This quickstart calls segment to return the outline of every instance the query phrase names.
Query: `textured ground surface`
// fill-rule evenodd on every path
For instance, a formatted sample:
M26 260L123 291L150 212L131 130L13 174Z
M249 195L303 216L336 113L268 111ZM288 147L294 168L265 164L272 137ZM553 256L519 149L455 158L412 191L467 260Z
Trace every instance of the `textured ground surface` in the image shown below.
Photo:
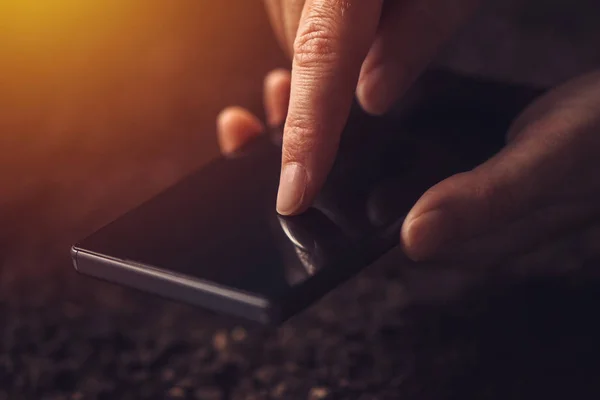
M194 309L74 276L67 255L69 244L217 154L212 122L219 109L228 104L246 104L259 111L260 77L271 68L285 64L276 51L265 20L254 1L183 1L152 5L148 2L75 2L52 0L58 4L53 15L0 9L0 35L5 43L0 48L0 225L0 399L169 398L385 398L428 399L572 397L598 398L599 329L594 322L600 300L597 283L589 278L542 278L513 287L486 288L457 301L411 306L410 285L392 255L277 331L266 332ZM458 69L516 80L553 83L599 64L599 33L591 16L598 15L598 5L581 0L579 13L558 1L535 2L521 9L500 1L462 34L462 44L449 46L445 61ZM428 289L428 294L440 292L444 285Z

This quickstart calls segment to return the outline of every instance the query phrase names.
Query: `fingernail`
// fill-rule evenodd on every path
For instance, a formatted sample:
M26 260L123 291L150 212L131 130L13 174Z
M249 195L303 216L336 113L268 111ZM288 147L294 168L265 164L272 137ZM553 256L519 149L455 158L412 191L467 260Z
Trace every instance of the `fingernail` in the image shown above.
M297 163L289 163L284 166L281 174L277 202L277 212L283 215L290 215L296 212L301 205L305 193L307 182L307 175L304 167Z
M436 256L453 238L453 222L448 220L447 215L440 210L433 210L420 215L413 219L405 222L402 228L401 238L404 249L408 256L415 261L422 261Z
M386 66L382 65L370 71L361 79L357 87L357 97L364 110L369 114L378 115L385 114L393 101L393 89L397 85L391 81L395 75L393 74L388 74Z

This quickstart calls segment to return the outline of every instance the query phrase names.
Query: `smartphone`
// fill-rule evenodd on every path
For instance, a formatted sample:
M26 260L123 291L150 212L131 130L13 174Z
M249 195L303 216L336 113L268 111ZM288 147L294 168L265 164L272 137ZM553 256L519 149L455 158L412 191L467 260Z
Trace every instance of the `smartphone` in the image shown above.
M485 81L440 71L426 73L409 95L403 111L387 117L369 117L355 105L344 131L335 163L326 183L312 207L299 216L285 217L276 214L275 207L281 159L281 131L275 130L256 139L233 156L219 158L74 245L71 251L75 269L80 273L204 308L267 324L278 324L306 308L337 286L368 266L399 243L399 233L405 214L426 189L447 176L471 168L499 149L511 121L526 104L541 93L540 89Z

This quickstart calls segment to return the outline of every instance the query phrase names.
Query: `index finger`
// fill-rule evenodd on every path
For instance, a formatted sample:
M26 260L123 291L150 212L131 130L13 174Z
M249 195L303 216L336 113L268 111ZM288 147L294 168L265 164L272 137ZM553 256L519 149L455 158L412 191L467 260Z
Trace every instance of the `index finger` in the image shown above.
M308 0L305 6L294 46L290 102L289 110L284 131L282 167L277 205L278 213L286 215L299 213L308 207L323 184L334 160L342 131L348 117L362 64L373 41L380 17L383 0Z

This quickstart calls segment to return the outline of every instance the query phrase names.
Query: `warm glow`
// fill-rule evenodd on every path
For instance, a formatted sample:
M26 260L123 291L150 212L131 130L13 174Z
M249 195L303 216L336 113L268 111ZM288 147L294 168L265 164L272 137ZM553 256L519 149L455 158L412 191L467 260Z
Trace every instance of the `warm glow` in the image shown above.
M201 0L0 0L0 238L8 238L9 242L0 242L0 253L9 248L11 256L0 255L0 268L7 256L17 263L39 267L47 263L33 263L33 258L48 259L46 248L54 248L63 256L72 242L99 224L106 222L215 155L214 118L223 107L232 103L249 104L260 98L263 74L275 65L274 56L279 57L264 11L253 2L238 1L235 8L227 1Z
M48 46L54 47L67 46L70 41L80 41L90 35L96 35L101 32L107 33L122 25L123 17L128 13L127 6L128 2L104 1L105 2L77 0L8 0L0 2L0 36L2 43L2 47L28 52L41 52L48 50Z
M76 20L86 13L90 11L92 2L77 0L50 0L46 1L36 0L9 0L4 2L0 6L0 13L3 17L3 26L7 28L9 33L16 34L50 32L53 30L62 28Z
M106 33L122 24L118 19L124 17L127 12L127 2L106 1L102 2L81 0L2 0L0 4L0 35L2 43L10 49L17 47L20 51L31 52L51 50L47 47L65 46L70 41L78 41L89 35L96 35L101 32Z

